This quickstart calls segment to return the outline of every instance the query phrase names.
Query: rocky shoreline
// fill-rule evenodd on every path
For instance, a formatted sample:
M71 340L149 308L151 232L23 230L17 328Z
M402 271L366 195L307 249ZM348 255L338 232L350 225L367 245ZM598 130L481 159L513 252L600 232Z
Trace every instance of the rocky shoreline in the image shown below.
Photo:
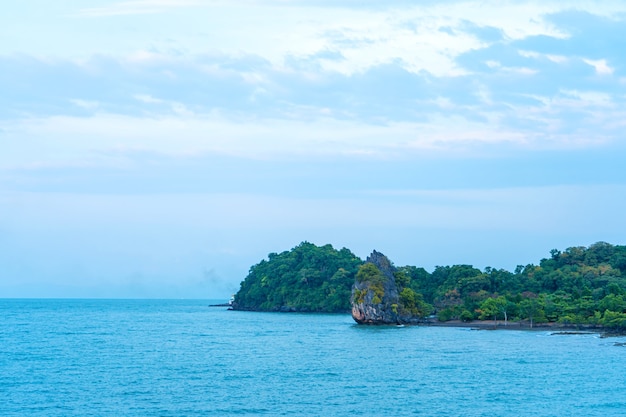
M440 321L435 318L424 321L422 325L426 326L445 327L451 327L474 328L482 330L544 330L583 330L598 329L600 327L592 327L580 325L568 325L556 323L534 323L531 328L530 322L524 321L510 321L506 322L502 320L495 322L492 320L482 320L464 321L458 320Z
M421 326L444 327L466 328L474 330L499 330L550 331L557 335L598 334L602 337L607 337L616 336L614 337L626 336L626 333L615 331L612 329L608 329L603 326L596 325L580 324L582 325L556 323L552 322L546 323L534 323L531 328L529 321L510 321L506 323L502 320L495 322L493 320L477 321L478 320L466 322L459 320L453 320L442 322L435 319L429 319L419 324Z
M467 322L459 320L440 321L436 318L429 318L416 322L404 324L411 325L429 327L437 327L466 328L472 330L500 330L523 331L550 331L557 335L598 334L602 337L619 337L626 336L626 333L608 329L603 326L583 324L579 325L550 322L546 323L533 323L532 328L529 321L510 321L498 320L495 324L493 320L476 320ZM350 314L350 312L343 311L331 313L325 312L317 312L304 309L295 309L287 306L270 310L261 310L237 308L226 304L210 305L213 307L223 307L230 306L229 310L242 311L281 313L322 314ZM373 325L388 326L395 326L399 323L379 323Z

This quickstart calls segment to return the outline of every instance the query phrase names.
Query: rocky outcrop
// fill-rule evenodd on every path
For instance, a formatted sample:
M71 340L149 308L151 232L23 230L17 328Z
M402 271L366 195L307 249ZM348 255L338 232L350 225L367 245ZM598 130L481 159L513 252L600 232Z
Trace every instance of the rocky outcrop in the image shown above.
M395 269L387 257L379 252L373 251L359 271L356 276L351 295L352 316L357 323L364 324L393 324L398 323L397 311L398 303L398 292L393 273Z
M374 250L359 270L356 276L351 295L352 317L358 324L378 324L382 325L418 323L421 318L405 312L400 299L398 287L394 276L395 268L386 256Z

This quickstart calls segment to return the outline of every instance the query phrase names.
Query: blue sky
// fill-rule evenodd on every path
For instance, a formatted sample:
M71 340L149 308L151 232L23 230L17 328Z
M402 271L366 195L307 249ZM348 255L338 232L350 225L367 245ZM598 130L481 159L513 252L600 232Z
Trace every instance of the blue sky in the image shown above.
M437 265L468 264L513 270L517 264L536 263L552 249L588 245L600 241L624 245L626 193L626 66L622 40L626 38L626 3L617 1L341 1L100 0L55 2L30 0L3 5L0 29L0 297L166 297L225 298L235 291L250 267L271 252L285 251L304 241L348 248L364 259L374 248L386 254L397 265L416 265L431 270Z

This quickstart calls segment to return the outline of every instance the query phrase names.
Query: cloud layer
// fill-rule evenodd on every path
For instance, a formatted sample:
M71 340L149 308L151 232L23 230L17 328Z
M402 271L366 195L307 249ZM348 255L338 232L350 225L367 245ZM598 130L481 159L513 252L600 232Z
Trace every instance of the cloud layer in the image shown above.
M123 15L143 15L158 26L172 13L190 19L190 28L177 38L174 30L182 25L168 20L157 40L152 29L141 25L134 40L146 38L145 44L130 48L115 37L103 44L88 33L85 40L97 41L81 53L54 51L46 55L33 44L20 53L0 56L3 69L1 127L5 138L50 132L48 140L89 135L93 147L114 148L120 145L166 153L170 147L185 152L209 151L239 154L286 153L392 154L435 149L466 152L476 146L501 144L533 149L564 149L620 145L624 113L624 57L619 52L620 39L626 36L619 6L590 7L582 3L565 7L555 3L499 2L478 7L474 2L433 3L414 8L401 3L381 9L355 8L350 2L327 7L298 2L250 3L245 10L219 2L129 1L76 10L51 22L77 20L76 31L86 22L95 26L123 25ZM183 125L181 142L168 140ZM184 37L200 29L200 22L205 22L193 42ZM279 10L285 19L268 18Z
M97 283L154 278L166 288L180 288L167 281L179 271L196 290L206 270L235 286L251 263L268 252L286 249L305 239L351 247L364 257L373 245L389 245L399 258L411 263L411 248L420 251L427 264L461 262L514 262L503 241L535 260L533 250L610 240L626 230L615 208L623 206L626 172L623 168L626 76L622 44L626 34L626 5L619 2L495 1L394 1L390 2L249 0L243 2L146 0L49 2L37 0L8 5L0 20L0 251L12 276L72 284L83 275ZM31 262L39 258L55 266L49 271ZM116 246L117 238L129 243Z

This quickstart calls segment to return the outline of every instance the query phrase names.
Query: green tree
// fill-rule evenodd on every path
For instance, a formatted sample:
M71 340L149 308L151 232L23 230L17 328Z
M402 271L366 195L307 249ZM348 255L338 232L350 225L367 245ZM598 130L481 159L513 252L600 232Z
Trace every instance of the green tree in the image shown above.
M484 319L493 317L495 327L497 324L497 317L502 314L505 318L505 324L508 319L507 312L507 306L508 304L506 298L502 296L492 298L488 298L482 302L480 308L481 314L480 318Z
M533 293L527 292L522 294L524 298L520 301L519 308L522 315L529 320L530 326L532 328L537 318L541 318L545 317L545 313L543 312L541 300Z
M269 253L268 258L251 267L248 275L241 284L240 288L235 297L235 308L250 310L270 311L287 310L328 312L349 311L351 289L358 268L363 262L347 249L335 250L331 245L317 246L308 242L303 242L291 250L280 253Z
M411 315L423 318L429 315L432 310L432 306L424 302L422 294L417 293L413 289L409 288L405 288L399 293L400 311L402 313L407 313Z
M606 310L603 315L602 323L609 328L618 329L622 330L622 331L626 330L626 313L610 311L611 310Z
M418 311L424 314L433 304L440 320L482 318L497 320L501 316L506 323L510 317L528 318L531 327L544 321L578 324L585 323L619 327L622 314L626 314L626 246L616 246L603 242L597 242L588 247L574 246L562 251L555 249L537 264L518 265L513 273L500 269L488 267L481 271L470 265L436 266L432 274L417 266L405 266L393 271L400 299L395 307L399 312ZM373 283L374 301L381 301L384 295L383 284L386 278L373 264L367 265L345 248L337 251L330 244L319 247L304 241L291 250L280 253L269 253L268 258L251 267L235 298L237 306L243 309L264 310L294 309L302 311L348 311L350 307L350 294L354 280Z

